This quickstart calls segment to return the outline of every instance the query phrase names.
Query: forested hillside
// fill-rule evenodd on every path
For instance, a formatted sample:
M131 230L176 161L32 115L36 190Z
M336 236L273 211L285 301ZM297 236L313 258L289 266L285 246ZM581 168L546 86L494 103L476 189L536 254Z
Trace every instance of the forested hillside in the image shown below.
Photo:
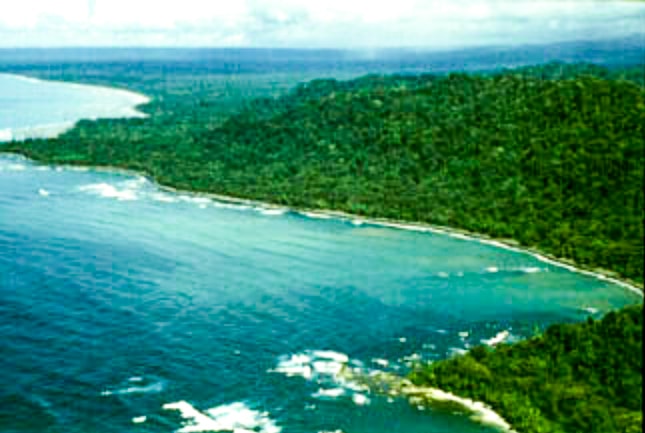
M212 98L192 98L189 89L182 94L190 103L159 94L154 97L150 119L85 121L58 139L7 144L0 149L22 152L36 159L64 163L118 166L145 171L164 184L186 189L219 193L301 207L338 209L368 216L413 220L461 228L501 238L514 238L522 244L592 267L601 267L643 283L643 179L645 95L637 68L620 72L592 66L550 65L492 74L463 74L407 76L369 76L351 81L319 80L300 85L286 96L256 100L225 121Z
M519 433L636 433L642 431L642 362L643 304L607 314L600 322L590 319L584 324L551 325L543 335L511 345L502 345L493 350L480 346L463 355L416 369L409 377L418 385L433 386L489 404L510 422Z

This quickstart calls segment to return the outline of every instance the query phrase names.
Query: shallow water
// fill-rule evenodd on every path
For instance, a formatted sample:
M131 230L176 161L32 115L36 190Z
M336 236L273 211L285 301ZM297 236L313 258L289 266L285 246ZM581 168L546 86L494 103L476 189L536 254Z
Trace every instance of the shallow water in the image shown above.
M143 117L143 114L132 107L147 101L146 97L125 91L118 91L101 87L39 80L0 73L0 142L18 139L55 136L69 128L80 119L87 118Z
M0 158L0 333L3 365L0 371L0 420L3 432L171 432L182 428L181 411L162 406L183 401L202 414L201 426L209 431L228 431L235 426L253 431L374 433L387 432L474 432L487 430L460 415L410 407L404 401L389 401L344 382L334 374L343 363L381 370L406 371L406 358L440 359L508 329L512 338L524 338L549 322L583 320L591 307L598 313L640 300L639 296L622 288L540 262L531 256L437 234L390 229L348 220L310 218L301 214L223 204L185 194L166 194L141 177L39 166L17 157Z
M445 358L487 340L524 338L550 323L580 320L642 299L627 289L547 264L531 256L441 234L399 230L353 220L334 219L276 209L232 205L190 195L164 192L142 177L34 164L20 157L2 155L0 163L0 432L90 433L224 431L278 433L338 432L351 433L467 433L492 431L461 415L411 406L404 401L386 399L343 379L340 370L347 365L365 372L383 370L404 373L412 360ZM7 93L0 92L0 129L13 130L58 122L61 110L54 110L29 89L15 95L28 101L22 113L7 108ZM72 117L101 116L88 105ZM119 102L120 110L132 110L133 99ZM69 105L53 97L48 103ZM67 87L74 96L79 87Z

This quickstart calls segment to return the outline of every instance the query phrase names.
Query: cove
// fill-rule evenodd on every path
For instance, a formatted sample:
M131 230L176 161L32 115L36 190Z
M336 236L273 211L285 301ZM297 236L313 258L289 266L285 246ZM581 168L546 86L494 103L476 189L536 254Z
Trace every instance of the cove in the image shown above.
M410 406L406 401L381 397L337 374L344 364L365 370L403 373L414 359L438 360L504 334L508 341L528 337L550 323L576 321L642 300L640 295L623 287L537 260L530 255L439 233L409 231L347 219L317 218L286 210L229 204L189 194L165 192L141 176L35 164L20 157L4 155L0 159L0 336L5 343L0 381L0 418L9 431L114 432L230 431L236 428L259 432L470 432L493 431L451 412Z
M135 117L146 117L134 108L138 105L147 103L150 98L128 91L109 88L99 86L42 80L16 75L0 73L0 141L23 140L29 138L43 138L54 137L72 127L78 120L85 119Z

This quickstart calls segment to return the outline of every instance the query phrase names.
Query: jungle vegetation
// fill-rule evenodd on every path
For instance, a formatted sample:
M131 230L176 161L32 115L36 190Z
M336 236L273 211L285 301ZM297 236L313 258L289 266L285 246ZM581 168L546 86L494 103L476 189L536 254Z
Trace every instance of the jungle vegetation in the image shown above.
M254 199L297 207L337 209L367 216L419 221L465 229L500 238L508 238L590 268L601 267L643 285L643 190L645 99L643 67L612 69L591 65L554 63L540 66L490 72L411 75L371 75L347 81L314 78L319 73L227 74L226 78L188 65L172 73L150 64L140 73L132 65L26 66L11 71L42 77L114 85L144 92L154 99L143 108L149 118L83 121L67 133L55 139L0 144L0 151L20 152L32 158L51 163L114 166L142 171L164 184L178 188ZM542 335L511 346L503 345L493 350L481 346L462 356L425 366L410 375L417 384L437 386L490 404L522 433L640 432L642 395L642 305L606 315L605 319L573 325L554 325Z
M267 79L252 89L201 77L167 76L153 80L133 79L135 89L145 89L154 101L142 108L151 115L146 119L83 121L60 138L3 144L0 150L20 152L38 160L56 163L116 166L145 172L164 184L183 189L231 195L297 207L335 209L368 216L434 223L510 239L591 268L600 267L643 284L643 183L645 103L641 68L611 70L591 65L548 65L485 73L455 73L436 75L370 75L347 81L320 79L302 83L287 92L289 80ZM127 82L126 71L120 71L120 82ZM95 81L107 79L100 73Z
M642 362L643 304L608 313L602 320L595 321L590 318L585 323L552 325L542 335L514 344L503 344L493 349L480 345L466 354L428 365L420 366L410 374L410 379L417 385L434 386L490 405L520 433L631 433L642 432Z

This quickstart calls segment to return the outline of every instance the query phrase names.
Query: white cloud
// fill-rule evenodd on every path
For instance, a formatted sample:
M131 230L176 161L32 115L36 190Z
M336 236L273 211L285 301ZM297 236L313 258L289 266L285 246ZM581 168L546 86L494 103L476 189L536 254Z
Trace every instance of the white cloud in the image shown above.
M103 45L162 45L340 47L410 46L422 47L544 42L605 37L618 37L636 33L645 34L645 3L629 1L541 0L230 0L0 0L0 46Z
M94 0L95 4L92 24L109 28L136 27L170 29L176 28L178 25L187 23L202 24L214 21L227 24L235 24L248 13L245 3L233 0L228 1L180 0Z
M74 23L81 23L88 18L88 4L87 0L70 0L56 1L34 0L0 0L0 25L6 27L14 29L27 31L34 28L43 20L55 18Z

